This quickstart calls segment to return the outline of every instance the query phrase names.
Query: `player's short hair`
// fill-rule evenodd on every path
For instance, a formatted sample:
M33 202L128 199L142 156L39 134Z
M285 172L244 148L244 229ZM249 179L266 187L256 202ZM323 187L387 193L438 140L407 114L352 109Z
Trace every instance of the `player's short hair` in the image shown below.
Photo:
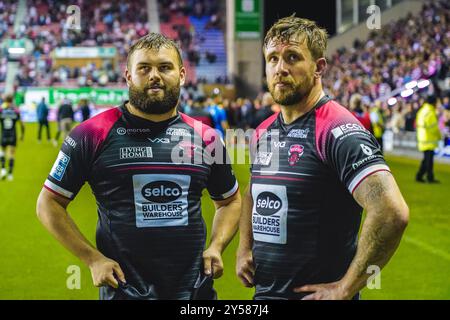
M181 51L179 47L176 42L169 38L168 38L161 34L157 33L150 33L144 36L139 39L130 47L127 58L127 67L130 67L129 63L133 54L136 50L143 49L147 49L159 51L162 46L169 49L174 49L177 54L179 66L182 67L183 63L181 55Z
M9 93L5 94L4 95L4 102L8 103L12 103L13 101L13 94Z
M289 41L292 37L298 37L300 41L306 41L309 50L314 60L324 57L327 46L328 35L326 30L318 26L314 21L302 18L295 17L295 13L292 15L278 20L268 31L264 39L263 49L265 50L270 42L272 41L284 43Z

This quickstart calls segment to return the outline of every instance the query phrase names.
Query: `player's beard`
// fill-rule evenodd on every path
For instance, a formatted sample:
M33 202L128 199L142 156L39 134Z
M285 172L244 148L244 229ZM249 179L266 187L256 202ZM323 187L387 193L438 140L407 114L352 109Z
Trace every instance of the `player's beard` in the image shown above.
M287 82L287 86L282 88L275 87L276 81L271 82L269 86L269 90L275 102L283 106L288 106L297 104L309 95L314 85L314 77L305 77L303 81L296 85L291 82Z
M171 87L166 87L161 88L163 95L158 95L160 94L154 95L148 94L149 87L144 87L144 89L140 89L133 84L130 84L129 91L129 98L130 104L143 112L147 114L164 114L175 108L178 102L180 94L180 88L179 84Z

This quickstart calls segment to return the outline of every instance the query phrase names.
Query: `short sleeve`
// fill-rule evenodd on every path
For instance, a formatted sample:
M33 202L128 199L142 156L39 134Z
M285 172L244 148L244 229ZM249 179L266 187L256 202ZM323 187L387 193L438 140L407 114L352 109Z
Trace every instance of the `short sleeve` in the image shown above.
M72 200L74 198L88 178L92 159L94 152L92 145L89 141L89 136L83 131L81 125L72 130L63 143L55 162L44 184L45 188L52 192Z
M220 139L216 134L216 140L211 144L207 147L211 147L214 143L215 152L218 152L218 154L214 154L215 161L211 165L211 170L207 184L207 189L210 195L213 200L223 200L228 198L235 194L238 190L238 183L234 174L230 163L231 163L224 144L222 139Z
M368 131L355 119L353 121L344 123L332 128L328 135L328 141L326 144L326 156L327 162L336 173L340 180L346 187L352 194L357 186L368 176L378 171L389 171L389 167L386 164L380 146L372 134Z

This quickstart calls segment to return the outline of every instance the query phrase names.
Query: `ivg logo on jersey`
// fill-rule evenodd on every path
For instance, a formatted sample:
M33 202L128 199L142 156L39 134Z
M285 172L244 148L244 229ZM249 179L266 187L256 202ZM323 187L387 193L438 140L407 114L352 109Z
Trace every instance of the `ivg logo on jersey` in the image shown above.
M143 187L141 192L143 197L149 201L157 203L165 203L174 201L178 199L182 194L182 188L177 184L173 182L169 181L155 181L147 184Z
M255 208L257 213L264 216L269 216L273 215L278 212L281 208L282 206L282 202L280 198L274 194L270 192L263 192L257 197L256 202L256 208Z
M288 153L288 161L290 166L294 166L299 160L302 155L303 155L304 151L304 147L303 145L299 145L295 144L297 145L291 145L289 150Z
M310 130L309 128L305 129L293 129L289 132L287 136L290 137L297 138L301 138L306 139Z
M50 175L55 179L59 181L61 181L65 172L66 169L70 161L70 157L64 153L65 152L60 151L56 160L52 168Z
M146 158L153 158L152 147L122 147L124 148L120 148L120 159L127 159Z
M341 125L331 130L331 131L335 138L339 138L341 136L350 132L357 131L361 131L365 132L366 130L361 126L355 123L346 123L348 124Z

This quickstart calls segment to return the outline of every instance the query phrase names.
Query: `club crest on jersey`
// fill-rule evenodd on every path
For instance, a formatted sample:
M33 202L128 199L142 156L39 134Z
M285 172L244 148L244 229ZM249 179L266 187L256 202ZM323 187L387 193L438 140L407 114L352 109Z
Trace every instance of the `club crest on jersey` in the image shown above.
M294 166L299 160L302 155L303 155L304 151L304 146L302 145L294 144L296 145L291 145L288 152L288 161L290 166Z

